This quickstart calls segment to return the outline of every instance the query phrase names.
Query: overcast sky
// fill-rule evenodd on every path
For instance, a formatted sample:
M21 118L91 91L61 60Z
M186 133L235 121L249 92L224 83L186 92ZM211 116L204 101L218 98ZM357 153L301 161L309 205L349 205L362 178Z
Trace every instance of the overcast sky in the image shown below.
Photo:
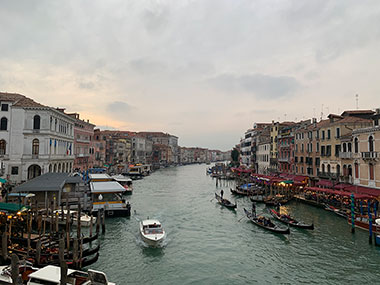
M359 108L373 109L380 106L380 1L335 0L263 1L224 0L174 1L113 0L33 1L1 0L0 5L0 91L21 93L43 104L55 107L64 107L69 112L77 112L84 118L103 128L139 131L164 131L179 136L179 144L183 146L198 146L226 150L231 148L254 122L269 122L273 120L298 120L315 116L320 118L323 104L324 117L329 113L339 113L346 109L356 109L355 94L359 94Z

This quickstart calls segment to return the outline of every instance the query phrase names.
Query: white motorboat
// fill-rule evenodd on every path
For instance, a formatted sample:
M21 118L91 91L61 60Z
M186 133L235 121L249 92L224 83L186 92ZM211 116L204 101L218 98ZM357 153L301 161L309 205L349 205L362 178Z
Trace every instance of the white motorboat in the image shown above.
M80 222L82 227L90 227L91 223L91 216L88 215L82 212L81 211ZM70 216L73 222L73 225L77 225L77 221L78 213L77 211L70 210ZM63 210L64 218L63 220L61 219L60 218L58 222L61 224L65 224L66 222L67 210ZM60 217L62 216L62 210L55 210L54 213ZM92 220L93 225L96 224L96 217L93 217Z
M166 234L161 224L158 220L151 219L147 219L140 222L140 234L144 242L150 246L156 246L161 245L164 239Z
M109 282L105 273L89 269L87 272L76 270L68 269L67 274L67 284L74 285L80 284L81 285L89 285L93 284L100 285L115 285L115 283ZM61 275L61 271L60 267L49 265L32 273L28 275L29 279L26 285L48 284L57 285L61 284L60 279Z

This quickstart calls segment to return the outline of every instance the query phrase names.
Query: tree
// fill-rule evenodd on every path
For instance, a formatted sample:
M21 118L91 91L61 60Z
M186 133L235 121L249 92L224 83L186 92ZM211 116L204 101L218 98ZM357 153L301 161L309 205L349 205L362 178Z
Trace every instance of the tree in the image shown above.
M240 154L239 152L235 147L231 152L231 157L233 165L239 166L239 158Z

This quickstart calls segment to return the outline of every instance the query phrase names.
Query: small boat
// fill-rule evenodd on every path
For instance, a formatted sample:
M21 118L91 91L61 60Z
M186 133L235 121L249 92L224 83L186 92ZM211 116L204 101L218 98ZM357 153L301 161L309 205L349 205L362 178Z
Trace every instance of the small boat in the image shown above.
M351 214L347 214L347 210L339 209L327 204L325 204L326 208L324 209L330 211L341 217L345 218L346 220L350 215Z
M251 202L262 203L264 203L264 196L262 195L255 195L250 197Z
M285 198L283 195L275 195L277 196L265 198L264 201L264 202L266 206L276 206L280 204L283 205L289 202L290 200Z
M276 225L268 218L262 216L258 216L258 217L254 215L250 212L244 208L244 211L247 216L250 220L250 221L258 226L268 230L272 232L283 234L290 234L290 230L288 226L288 228L283 228Z
M126 195L131 195L133 192L132 179L124 175L120 174L118 175L112 176L112 178L125 188L125 192L122 193Z
M235 204L234 204L228 200L223 198L219 195L216 193L215 192L215 197L219 204L220 204L230 209L234 209L238 206L237 205L235 201Z
M288 215L281 214L279 213L273 209L271 209L270 212L270 214L278 220L282 222L291 226L304 229L308 229L313 230L314 228L314 224L306 224L298 221Z
M249 196L255 194L255 193L249 190L245 190L235 189L235 190L231 188L230 189L231 193L235 195L245 196Z
M105 273L89 269L87 272L72 269L68 269L67 274L67 284L73 285L80 284L88 284L111 285L115 285L115 283L109 282ZM49 265L29 274L29 280L27 284L57 284L57 285L61 284L61 268L57 266Z
M82 227L90 227L91 221L91 216L88 215L82 212L81 213L80 218L80 222ZM66 219L68 211L67 209L63 210L63 219L61 219L62 215L62 210L55 210L54 213L56 215L59 217L58 222L61 225L65 225L66 223ZM70 218L73 223L73 225L77 225L78 213L77 211L71 210L70 211ZM92 217L92 223L93 225L96 224L96 217Z
M157 246L161 244L164 239L166 235L166 234L161 224L158 220L151 219L147 219L140 222L140 234L144 242L148 244L150 246Z

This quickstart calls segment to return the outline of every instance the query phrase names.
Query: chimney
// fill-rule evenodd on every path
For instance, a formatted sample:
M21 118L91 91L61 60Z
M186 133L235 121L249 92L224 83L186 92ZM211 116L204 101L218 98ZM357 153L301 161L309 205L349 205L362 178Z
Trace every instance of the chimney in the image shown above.
M376 115L379 115L380 113L380 108L377 108L376 111Z

